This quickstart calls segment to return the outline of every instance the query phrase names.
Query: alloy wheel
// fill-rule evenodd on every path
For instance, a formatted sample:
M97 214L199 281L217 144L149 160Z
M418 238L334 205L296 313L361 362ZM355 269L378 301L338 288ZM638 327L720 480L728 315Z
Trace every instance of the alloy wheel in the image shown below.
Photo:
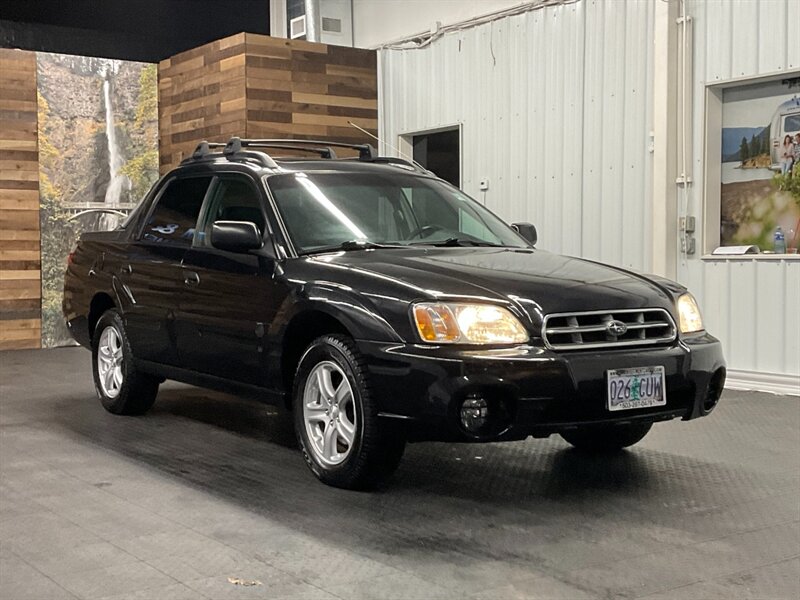
M345 373L335 362L323 361L314 366L306 380L303 397L303 417L310 448L318 460L326 466L337 466L346 460L353 448L357 429L357 418L353 390Z
M98 347L97 358L98 379L103 392L108 398L115 398L119 395L123 382L123 362L122 339L116 328L108 325L101 334Z

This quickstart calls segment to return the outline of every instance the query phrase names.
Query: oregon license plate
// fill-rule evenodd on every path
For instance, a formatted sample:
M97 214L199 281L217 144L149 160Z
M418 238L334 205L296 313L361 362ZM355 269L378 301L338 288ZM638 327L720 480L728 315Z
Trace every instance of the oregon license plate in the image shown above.
M652 367L645 367L611 370L607 371L607 406L610 411L615 411L644 408L665 405L666 399L664 366L654 366Z

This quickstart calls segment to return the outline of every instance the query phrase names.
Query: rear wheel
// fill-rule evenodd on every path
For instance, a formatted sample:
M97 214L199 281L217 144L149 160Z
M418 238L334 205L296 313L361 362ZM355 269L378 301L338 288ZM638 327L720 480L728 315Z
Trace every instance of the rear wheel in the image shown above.
M138 415L143 414L152 407L156 397L160 379L138 371L135 366L132 351L124 327L123 320L117 311L112 309L105 312L98 321L93 336L93 373L96 392L104 408L113 414L124 415Z
M293 409L296 435L307 464L313 473L326 484L347 489L361 489L373 487L388 477L398 466L405 447L405 440L399 431L378 417L377 407L370 394L367 369L352 340L343 335L329 335L318 338L310 345L301 359L296 373L293 397Z
M651 429L653 423L630 423L622 425L609 425L588 427L565 431L560 434L562 438L575 447L581 450L593 452L610 452L617 451L635 444L642 440Z

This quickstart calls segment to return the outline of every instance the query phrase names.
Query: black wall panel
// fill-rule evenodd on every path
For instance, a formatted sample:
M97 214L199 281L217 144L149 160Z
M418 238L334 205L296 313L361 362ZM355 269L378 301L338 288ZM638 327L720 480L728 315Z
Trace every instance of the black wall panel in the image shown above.
M0 5L0 47L155 62L180 52L242 31L269 34L269 0L16 0L1 0Z

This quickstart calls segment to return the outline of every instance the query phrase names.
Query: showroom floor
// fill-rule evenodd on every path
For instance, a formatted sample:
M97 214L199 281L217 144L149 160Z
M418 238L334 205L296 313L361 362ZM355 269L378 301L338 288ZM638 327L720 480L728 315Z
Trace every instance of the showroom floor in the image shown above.
M144 418L115 417L102 410L92 391L88 351L74 348L0 353L0 597L12 599L102 598L176 599L191 598L613 598L800 598L800 400L761 394L727 392L713 417L694 422L661 424L636 450L604 459L582 456L557 439L482 446L429 444L411 446L391 486L377 493L356 493L327 488L313 478L295 449L286 417L265 406L177 384L165 384L154 409Z

